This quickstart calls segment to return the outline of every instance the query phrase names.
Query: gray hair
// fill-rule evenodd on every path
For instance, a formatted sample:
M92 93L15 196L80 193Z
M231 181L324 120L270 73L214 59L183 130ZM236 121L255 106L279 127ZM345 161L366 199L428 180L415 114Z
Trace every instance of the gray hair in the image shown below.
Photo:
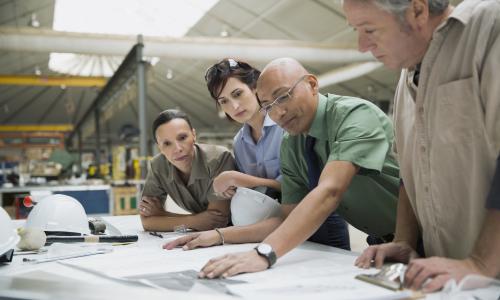
M405 13L407 9L411 4L411 0L373 0L374 3L382 9L389 12L393 14L401 21L405 22ZM446 10L449 5L449 0L428 0L429 13L432 15L438 15L442 14Z

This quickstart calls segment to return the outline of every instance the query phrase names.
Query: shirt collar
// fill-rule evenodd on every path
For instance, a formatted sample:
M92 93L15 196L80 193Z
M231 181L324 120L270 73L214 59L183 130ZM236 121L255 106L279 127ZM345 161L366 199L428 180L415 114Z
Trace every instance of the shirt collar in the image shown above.
M438 32L447 27L451 24L451 20L456 20L464 25L468 24L468 23L472 16L474 8L474 6L478 5L477 1L472 1L466 2L468 1L464 2L463 2L459 5L458 6L453 8L452 11L445 21L440 24L436 29L435 32Z
M472 16L474 11L474 7L478 5L478 1L465 1L453 9L448 19L455 19L459 21L465 25L468 23Z
M242 132L241 139L249 143L254 143L253 138L251 135L251 129L248 123L244 123ZM263 122L262 135L263 137L266 133L265 127L270 127L276 125L276 123L270 118L268 114L266 114L266 115Z
M312 136L318 139L326 139L325 137L326 133L323 129L323 126L326 112L327 102L327 97L321 94L318 94L318 103L316 113L308 133L308 135Z
M263 125L263 127L266 127L276 125L276 123L270 118L268 114L266 114Z

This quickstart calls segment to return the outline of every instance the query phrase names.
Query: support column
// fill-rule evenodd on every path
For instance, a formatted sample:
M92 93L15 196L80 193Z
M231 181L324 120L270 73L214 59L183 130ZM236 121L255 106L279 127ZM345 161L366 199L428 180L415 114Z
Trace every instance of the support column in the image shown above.
M96 171L96 177L100 177L100 173L101 155L101 146L100 141L101 143L100 126L100 118L99 109L97 106L94 110L95 121L96 139L96 155L95 157L97 170Z
M139 148L141 171L141 179L145 179L147 171L147 162L146 158L148 154L147 151L147 128L146 113L147 109L146 102L146 86L145 67L145 63L143 59L143 48L144 48L142 35L139 35L138 37L137 58L137 81L138 103L138 114L140 134L140 150Z

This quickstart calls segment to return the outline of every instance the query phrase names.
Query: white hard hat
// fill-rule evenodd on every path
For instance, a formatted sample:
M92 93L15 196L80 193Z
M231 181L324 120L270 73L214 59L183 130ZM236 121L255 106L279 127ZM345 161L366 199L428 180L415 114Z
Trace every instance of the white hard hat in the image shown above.
M10 217L4 209L4 208L0 207L0 261L5 262L10 262L12 258L13 252L14 249L19 240L19 236L18 236Z
M33 227L41 229L48 233L52 232L72 234L90 234L87 216L81 203L72 197L60 194L54 194L40 199L28 216L25 226L27 228Z
M236 192L231 201L231 213L233 225L242 226L253 224L274 216L279 216L281 212L280 205L277 201L264 194L254 190L242 187L238 187Z

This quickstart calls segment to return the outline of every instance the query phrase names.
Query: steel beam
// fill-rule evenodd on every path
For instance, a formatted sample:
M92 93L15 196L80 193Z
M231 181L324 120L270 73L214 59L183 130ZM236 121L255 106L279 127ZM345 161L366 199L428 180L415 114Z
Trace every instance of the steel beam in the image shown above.
M103 77L95 77L73 76L46 76L24 75L0 75L0 85L11 85L34 86L55 86L78 87L102 87L107 83L107 78Z

